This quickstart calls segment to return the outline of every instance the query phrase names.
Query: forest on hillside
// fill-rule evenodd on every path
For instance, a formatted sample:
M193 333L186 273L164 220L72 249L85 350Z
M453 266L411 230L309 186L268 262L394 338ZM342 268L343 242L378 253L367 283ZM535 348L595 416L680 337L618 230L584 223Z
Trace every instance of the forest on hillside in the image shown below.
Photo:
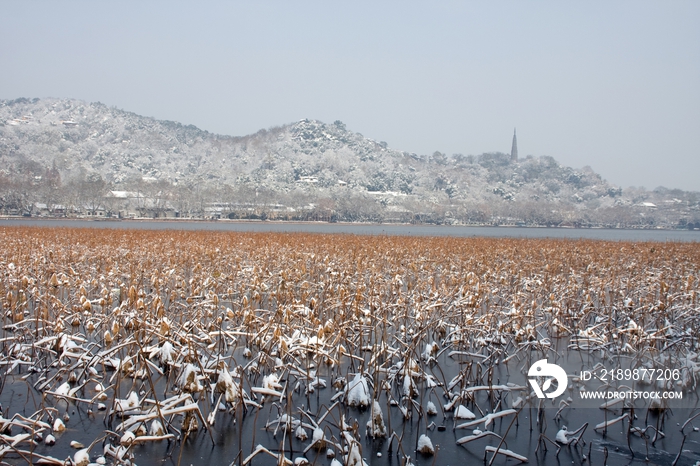
M528 156L512 161L510 155L497 152L474 155L435 153L425 155L393 150L385 142L375 141L348 130L340 120L328 124L310 119L262 130L250 135L237 137L212 134L192 126L148 118L101 104L64 99L18 99L0 102L0 213L6 215L219 218L514 225L693 228L700 228L700 193L660 187L650 190L641 187L621 188L610 184L590 167L574 168L560 165L553 156Z

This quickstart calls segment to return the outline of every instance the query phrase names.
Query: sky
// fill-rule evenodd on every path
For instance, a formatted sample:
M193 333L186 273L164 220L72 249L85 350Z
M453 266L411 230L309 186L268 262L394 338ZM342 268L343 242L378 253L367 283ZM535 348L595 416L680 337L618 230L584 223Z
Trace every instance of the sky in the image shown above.
M553 1L246 1L33 1L5 0L0 3L0 99L56 97L96 101L145 116L191 124L213 133L240 136L307 118L331 123L341 119L348 129L401 150L419 154L509 152L515 127L520 157L550 155L566 166L591 167L611 183L623 187L700 189L700 1L612 1L571 2Z

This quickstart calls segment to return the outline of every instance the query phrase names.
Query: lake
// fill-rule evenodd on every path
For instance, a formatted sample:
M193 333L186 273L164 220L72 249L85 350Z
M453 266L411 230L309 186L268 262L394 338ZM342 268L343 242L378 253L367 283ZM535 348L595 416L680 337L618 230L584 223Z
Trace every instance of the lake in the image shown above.
M430 225L384 224L289 222L253 221L192 221L180 220L170 221L148 220L106 220L96 221L81 219L0 219L0 226L34 226L127 229L228 231L237 232L280 232L369 235L410 236L520 238L589 239L611 241L657 241L696 242L700 241L700 231L680 230L606 229L546 228L511 227L494 227Z
M64 418L66 430L43 428L43 436L55 431L56 445L21 443L21 455L42 454L61 460L75 455L71 440L90 447L91 458L101 455L104 445L119 445L126 421L147 415L156 400L167 406L170 438L129 446L135 464L240 464L260 445L293 461L303 456L312 464L331 466L327 451L297 437L297 424L304 422L307 436L317 421L338 459L347 444L358 445L368 465L403 466L406 459L417 466L483 463L485 448L499 446L527 457L531 464L651 464L672 464L690 466L700 460L700 432L697 349L700 254L697 232L646 230L595 230L256 222L112 221L17 219L0 221L0 287L3 311L0 401L4 417L16 419L11 434L19 436L38 419L51 425ZM642 400L601 409L602 400L584 403L577 393L622 390L624 383L598 380L576 381L575 375L596 369L676 370L690 381L681 388L684 397L660 411ZM547 358L566 372L570 391L557 400L540 401L531 394L528 368ZM389 438L372 438L367 429L372 410L347 402L356 373L366 374L367 393L380 404ZM169 405L184 392L185 368L193 362L201 384L185 402L203 411L198 431L184 432L185 419ZM222 404L218 378L221 361L246 394L249 406ZM563 428L584 429L582 445L557 447L552 441ZM490 413L507 413L502 417L466 426L454 414L458 403L485 420ZM133 392L142 406L127 414L113 408ZM420 437L426 434L438 451L430 457L417 452ZM276 464L271 457L261 453L246 465ZM621 415L630 416L603 431L595 427ZM169 362L160 356L167 341L175 354ZM574 244L540 238L598 239ZM287 431L275 421L284 416L296 425ZM490 435L458 444L478 429ZM4 459L20 462L20 453L8 450ZM629 240L658 242L651 245L608 242ZM275 388L264 382L272 374L280 375ZM518 464L499 455L494 465ZM328 386L308 390L316 378ZM654 428L665 434L652 442ZM429 401L438 408L430 416ZM315 234L291 236L282 232Z

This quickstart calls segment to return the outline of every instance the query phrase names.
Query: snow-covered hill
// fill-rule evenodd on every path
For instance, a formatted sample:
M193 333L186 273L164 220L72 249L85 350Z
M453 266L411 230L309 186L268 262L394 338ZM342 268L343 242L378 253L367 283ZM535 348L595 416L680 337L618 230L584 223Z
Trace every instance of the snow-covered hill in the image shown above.
M167 186L174 192L200 193L199 204L257 199L280 208L297 209L322 206L336 218L350 220L399 220L449 222L557 224L647 224L656 222L686 224L697 221L698 194L667 190L623 189L610 185L589 167L578 169L561 166L551 156L527 157L511 163L509 155L496 153L478 155L444 154L420 155L397 151L345 128L342 122L327 123L304 120L240 137L218 135L170 121L160 121L97 103L63 99L21 99L0 102L0 167L6 178L39 184L49 171L59 174L63 184L99 177L116 190L157 182L161 191ZM659 209L668 213L659 219Z

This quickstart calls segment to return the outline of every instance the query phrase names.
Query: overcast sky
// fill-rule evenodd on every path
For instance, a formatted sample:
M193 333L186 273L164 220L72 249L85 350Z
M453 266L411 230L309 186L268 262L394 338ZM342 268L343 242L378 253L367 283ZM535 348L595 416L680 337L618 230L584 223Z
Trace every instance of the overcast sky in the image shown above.
M195 125L216 134L243 135L304 118L345 122L347 128L398 149L420 154L510 152L513 129L517 128L520 155L551 155L563 164L578 168L589 165L611 183L622 186L666 187L700 191L700 1L505 2L317 1L222 2L134 1L53 1L33 2L6 0L0 2L0 99L56 97L96 101L147 116Z

